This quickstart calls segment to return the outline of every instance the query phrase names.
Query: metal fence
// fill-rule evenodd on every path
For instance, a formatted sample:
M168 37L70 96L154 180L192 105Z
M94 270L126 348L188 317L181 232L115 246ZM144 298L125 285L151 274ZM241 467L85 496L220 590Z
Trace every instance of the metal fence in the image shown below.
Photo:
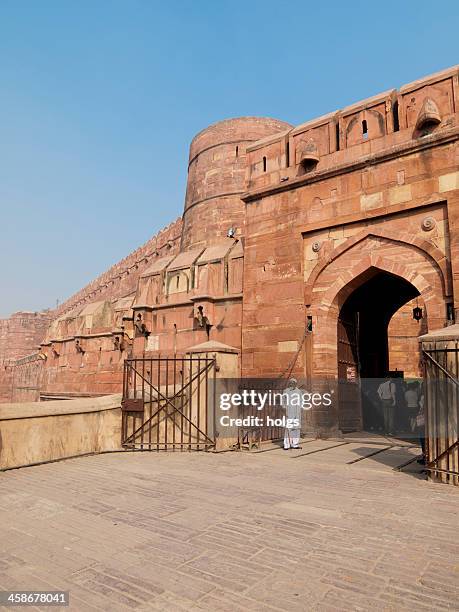
M433 479L452 484L459 485L459 444L458 435L459 413L459 350L458 341L444 343L431 343L423 345L423 351L425 374L424 380L425 390L425 416L427 463L426 468Z
M126 448L144 450L206 450L215 445L214 401L216 364L214 358L186 356L180 357L134 358L125 360L123 378L122 423L122 445Z

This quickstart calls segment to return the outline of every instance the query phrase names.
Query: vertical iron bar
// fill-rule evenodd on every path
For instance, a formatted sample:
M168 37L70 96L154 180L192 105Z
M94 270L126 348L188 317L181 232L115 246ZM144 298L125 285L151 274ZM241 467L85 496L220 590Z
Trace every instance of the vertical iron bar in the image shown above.
M124 361L123 366L123 371L122 390L122 395L123 401L126 397L126 361Z
M448 379L445 379L446 385L447 396L446 407L445 429L445 449L448 449L450 445L449 431L450 417L450 411L449 407L453 399L452 394L454 390L451 385ZM448 451L446 458L446 468L449 473L450 470L450 454ZM451 364L448 361L448 357L449 353L445 351L445 359L448 371ZM449 482L451 476L447 475L447 481Z
M190 385L190 392L189 411L188 416L189 420L188 427L189 430L188 435L188 450L191 451L191 443L192 417L193 395L193 382ZM189 371L190 381L191 381L193 377L193 373L192 368L193 360L191 352L190 354L190 373Z
M131 390L132 383L131 378L131 369L132 369L130 360L126 364L126 380L127 398L129 399L130 396L132 391ZM124 426L124 439L127 440L128 436L128 428L129 422L127 413L125 413L124 418L125 419Z
M180 449L183 450L183 445L184 441L183 437L184 431L183 432L184 426L184 420L183 416L184 404L184 397L185 375L185 360L182 354L181 367L182 376L181 387L181 412L180 439L181 443L180 445Z
M149 417L148 438L148 447L151 452L152 448L151 449L152 442L152 429L153 423L152 425L153 405L153 388L152 384L153 366L153 358L150 358L149 363L148 361L149 367L149 374L148 372L149 380L149 414L148 419Z
M201 406L200 402L201 398L201 393L200 391L202 374L201 371L201 358L199 355L198 360L197 386L197 444L197 450L201 449L200 448L200 435L201 435L199 430L200 426L200 410Z
M456 390L456 400L455 421L452 433L456 432L456 439L458 438L459 420L459 387L455 384ZM459 349L458 345L458 341L456 339L455 346L455 369L454 376L457 380L459 377L459 370L458 353ZM455 448L453 457L454 461L454 471L459 471L459 451L457 447ZM453 484L458 485L458 478L456 475L453 479Z
M435 460L437 461L439 454L439 445L438 424L438 420L440 392L440 380L441 372L439 368L437 368L436 391L434 408L435 428L434 426L435 434ZM440 467L437 464L436 467Z
M438 458L441 453L441 449L440 426L440 412L441 408L440 403L442 399L443 382L441 370L438 370L438 379L437 400L435 408L436 428L436 449L437 467L441 468L438 461ZM443 360L441 351L437 358L440 364ZM440 475L440 480L442 480L442 475Z
M126 379L127 363L128 362L124 361L123 366L123 388L122 400L123 402L126 398ZM124 428L125 426L125 413L126 412L122 411L121 435L121 445L123 445L125 440Z
M164 447L167 452L168 445L167 443L168 437L168 432L169 410L169 404L165 401L165 430ZM166 398L169 398L168 386L169 384L169 359L170 358L166 357L166 379L165 388L166 390L164 394Z
M208 388L208 368L210 365L210 361L206 355L205 364L205 407L204 412L205 424L205 428L204 430L207 437L209 437L209 429L208 425L209 413ZM206 444L205 449L209 448L207 446L208 440L204 440Z
M423 356L423 362L424 384L424 417L425 425L424 423L425 432L424 430L425 440L425 458L426 462L431 462L430 451L430 424L428 416L430 412L429 403L429 391L430 385L428 385L428 367L427 360L425 356Z
M149 451L151 448L151 416L153 413L153 401L152 397L153 393L153 388L151 385L151 375L153 363L151 357L147 360L145 362L147 366L146 376L147 380L148 396L148 417L145 413L145 418L148 419L148 443L146 443ZM143 411L146 413L146 410Z
M173 439L172 444L174 452L176 449L175 445L176 441L176 408L177 403L176 392L176 377L177 373L176 369L177 361L177 356L175 352L173 362L174 366L173 373L173 387L174 405L173 416L172 414L173 420L172 418L173 424L172 422L173 427L172 431Z
M216 362L216 357L215 355L213 362L213 421L214 425L213 438L216 447L216 432L217 434L216 425L216 369L217 371Z
M137 399L137 359L135 359L134 362L134 368L133 372L134 380L134 389L133 391L134 395L134 399ZM132 440L132 444L135 449L135 436L134 436L136 429L136 413L132 413L132 436L133 434Z
M156 450L159 451L160 437L159 431L160 431L161 414L160 405L161 400L160 397L160 383L161 371L160 373L161 365L161 359L162 358L158 357L158 367L157 371L158 375L157 386L158 407L157 414L157 418L158 424L157 422L156 445Z
M128 373L128 362L126 361L124 362L123 375L123 398L127 398L129 393L128 388L127 371ZM122 418L122 440L123 444L126 439L126 430L125 432L126 424L126 415L123 411Z
M145 356L142 360L142 383L141 390L143 406L145 407ZM140 447L142 451L144 448L144 427L142 424L141 435L141 442Z
M437 459L441 453L442 455L442 449L443 443L441 427L442 419L441 417L444 410L444 402L445 380L443 373L439 372L439 378L440 382L439 387L439 399L442 404L437 404L436 414L437 420L437 434L436 438L438 442ZM440 364L444 367L444 354L442 350L438 358ZM441 460L437 463L437 467L441 468L444 462L445 461ZM441 473L439 478L443 481L443 476Z

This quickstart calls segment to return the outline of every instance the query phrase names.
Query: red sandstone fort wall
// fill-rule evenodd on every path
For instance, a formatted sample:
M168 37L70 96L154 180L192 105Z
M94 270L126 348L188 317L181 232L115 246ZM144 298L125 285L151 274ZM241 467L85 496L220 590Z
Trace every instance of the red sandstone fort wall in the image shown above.
M53 314L50 310L43 312L16 312L10 318L0 320L0 402L12 401L12 390L13 376L11 364L16 360L37 351L40 344L43 340L49 325L52 322Z
M222 121L207 128L196 135L190 147L187 189L184 207L182 249L198 246L210 246L225 237L230 227L236 228L238 237L244 236L245 216L245 207L240 197L246 188L247 161L246 154L247 146L264 137L291 128L288 123L271 118L249 117L243 117Z
M53 317L53 311L35 312L22 312L20 311L13 314L10 318L0 320L0 361L6 361L20 358L37 349L44 337L47 329Z
M77 394L107 393L120 391L120 355L118 351L107 358L100 342L88 344L88 348L95 350L97 359L91 357L89 350L86 359L89 366L83 376L79 376L78 369L73 372L66 362L59 366L52 351L50 360L46 363L33 357L23 360L26 356L36 354L49 333L51 323L56 320L95 302L112 301L131 293L135 292L139 277L153 260L166 254L176 254L179 248L181 233L181 219L179 218L154 236L147 242L68 299L55 310L42 313L19 312L0 322L0 401L33 401L38 399L40 386L47 387L58 394L64 389ZM48 359L46 352L42 349L40 353ZM112 349L113 341L106 348ZM76 342L72 339L73 348Z
M248 146L249 190L243 197L247 204L246 217L242 366L244 376L269 376L281 373L300 349L307 318L311 316L312 330L296 358L295 372L299 375L337 377L337 316L346 294L346 286L371 268L386 270L414 283L426 305L424 313L429 330L447 325L447 305L453 302L457 313L459 309L459 290L453 290L459 276L459 215L458 130L459 90L458 69L454 68L403 87L399 92L391 91L292 129L287 140L282 134ZM417 343L416 336L403 338L399 329L392 343L398 354L409 353ZM408 369L415 371L416 355ZM426 121L426 107L431 117Z
M396 314L389 328L390 366L415 376L419 370L417 336L421 327L425 331L448 324L446 313L452 304L459 313L459 271L458 72L456 68L369 99L294 128L276 119L246 117L224 121L199 132L191 144L184 216L69 299L55 311L42 346L40 360L23 361L12 384L17 397L30 397L38 390L46 397L112 393L120 390L122 365L128 355L183 354L190 346L212 338L242 351L242 374L250 376L278 376L292 370L299 375L337 376L337 315L356 280L376 268L401 277L418 289L425 317L421 325L410 318L410 304ZM149 334L139 333L133 323L139 315ZM237 229L235 236L226 236L230 226Z
M106 300L121 297L135 291L139 277L146 268L151 260L165 254L174 253L178 251L183 219L179 218L160 231L143 245L134 251L60 305L54 312L57 317L61 316L78 306L98 300Z

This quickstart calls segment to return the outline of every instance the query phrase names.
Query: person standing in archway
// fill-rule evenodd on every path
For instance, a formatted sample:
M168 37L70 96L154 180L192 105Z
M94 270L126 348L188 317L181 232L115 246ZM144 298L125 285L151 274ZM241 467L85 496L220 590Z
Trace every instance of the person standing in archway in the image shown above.
M416 427L419 438L421 448L422 452L422 457L418 459L418 463L425 465L427 463L426 452L426 442L425 419L425 402L424 385L422 382L421 387L421 393L419 403L419 412L415 419Z
M384 431L386 435L394 435L394 429L395 406L396 400L396 388L394 383L388 375L379 386L377 392L381 402L384 422Z
M302 449L299 445L301 430L301 416L303 401L303 393L298 386L296 379L292 377L289 381L289 385L284 391L282 395L282 404L286 411L287 424L284 431L284 450L295 449ZM294 425L295 422L299 425Z
M415 381L407 384L405 395L407 421L409 425L409 431L414 432L416 428L415 422L419 411L420 405L419 385L417 381Z

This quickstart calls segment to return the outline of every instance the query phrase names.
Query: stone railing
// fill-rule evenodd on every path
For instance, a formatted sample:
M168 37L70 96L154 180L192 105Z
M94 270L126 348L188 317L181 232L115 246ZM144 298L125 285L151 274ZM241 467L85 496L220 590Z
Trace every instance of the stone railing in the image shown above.
M89 398L48 402L7 403L0 405L0 470L22 467L88 454L120 450L121 434L121 395L112 395L96 398Z

